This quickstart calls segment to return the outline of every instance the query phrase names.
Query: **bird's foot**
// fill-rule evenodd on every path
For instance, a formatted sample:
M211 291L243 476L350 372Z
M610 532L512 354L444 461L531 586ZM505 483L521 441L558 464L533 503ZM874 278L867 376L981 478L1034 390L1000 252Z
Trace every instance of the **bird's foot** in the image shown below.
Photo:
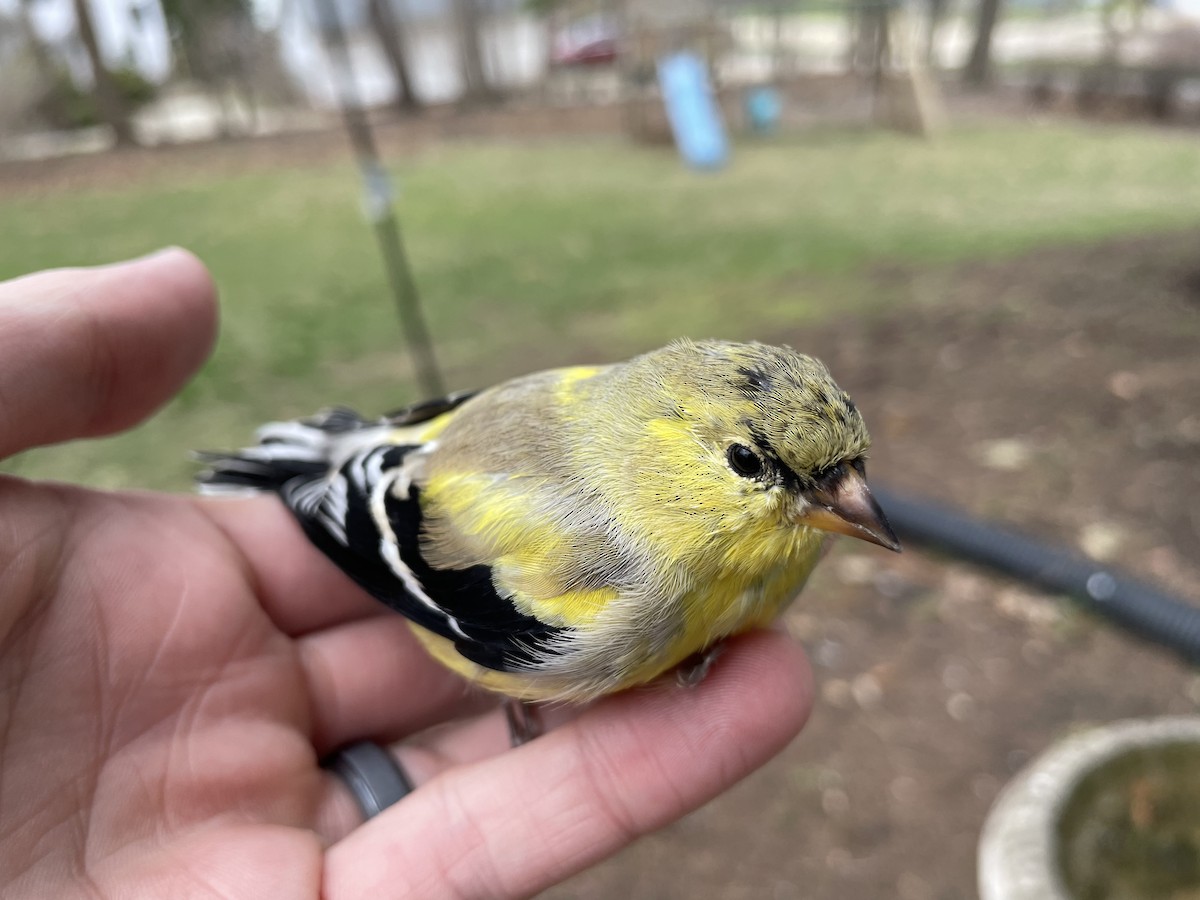
M523 701L509 698L505 700L504 706L505 714L509 730L511 746L518 747L540 736L544 731L542 719L536 707Z
M724 652L725 647L724 642L717 642L706 649L689 657L678 666L676 672L677 683L681 686L690 688L696 686L705 678L718 657Z

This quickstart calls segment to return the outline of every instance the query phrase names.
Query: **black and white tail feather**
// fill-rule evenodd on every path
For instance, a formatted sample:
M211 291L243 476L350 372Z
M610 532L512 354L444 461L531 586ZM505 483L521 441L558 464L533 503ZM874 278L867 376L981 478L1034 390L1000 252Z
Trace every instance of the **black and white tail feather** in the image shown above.
M338 455L338 437L372 428L387 428L384 420L370 422L351 410L339 407L322 411L314 416L302 420L268 423L255 432L259 444L234 453L198 451L193 456L209 466L195 476L199 493L211 496L238 496L280 490L294 479L311 479L328 475Z
M404 440L404 427L427 421L464 403L472 394L459 394L396 411L379 419L366 419L346 408L332 408L305 419L267 424L257 431L258 445L233 453L198 452L197 458L208 466L196 476L200 492L207 495L242 495L265 492L278 493L314 544L369 593L423 627L452 641L464 657L498 671L527 670L538 661L540 648L560 637L560 631L520 612L494 589L490 566L478 565L462 569L436 569L425 562L419 542L423 518L418 487L413 482L414 464L431 446Z

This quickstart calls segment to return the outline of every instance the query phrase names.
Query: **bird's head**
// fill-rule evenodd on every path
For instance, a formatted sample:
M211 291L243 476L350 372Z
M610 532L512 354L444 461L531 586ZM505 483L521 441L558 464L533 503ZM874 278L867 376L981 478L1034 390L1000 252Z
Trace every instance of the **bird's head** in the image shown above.
M760 523L770 521L781 526L801 526L850 535L896 551L900 544L867 486L864 461L870 442L862 417L846 393L837 386L822 362L789 349L753 343L680 341L649 355L662 382L662 395L672 398L661 428L669 428L673 417L691 436L694 450L681 481L707 496L703 506L737 508Z

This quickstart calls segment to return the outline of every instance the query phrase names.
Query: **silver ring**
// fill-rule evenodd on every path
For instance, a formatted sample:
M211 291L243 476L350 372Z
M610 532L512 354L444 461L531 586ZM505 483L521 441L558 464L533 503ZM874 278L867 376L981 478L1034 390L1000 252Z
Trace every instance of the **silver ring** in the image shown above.
M389 752L374 742L362 741L349 746L337 752L325 763L325 767L339 777L347 787L366 819L370 819L412 792L413 786L408 776Z

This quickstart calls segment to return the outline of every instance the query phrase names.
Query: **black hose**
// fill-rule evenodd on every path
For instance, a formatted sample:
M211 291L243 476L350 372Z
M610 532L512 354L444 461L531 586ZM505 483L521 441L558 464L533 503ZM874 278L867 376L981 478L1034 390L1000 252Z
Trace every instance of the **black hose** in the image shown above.
M1082 605L1142 637L1173 650L1192 663L1200 663L1200 609L1153 586L1073 552L973 518L961 512L878 487L872 490L902 541L938 547L956 556L994 569L1054 592L1069 595Z

